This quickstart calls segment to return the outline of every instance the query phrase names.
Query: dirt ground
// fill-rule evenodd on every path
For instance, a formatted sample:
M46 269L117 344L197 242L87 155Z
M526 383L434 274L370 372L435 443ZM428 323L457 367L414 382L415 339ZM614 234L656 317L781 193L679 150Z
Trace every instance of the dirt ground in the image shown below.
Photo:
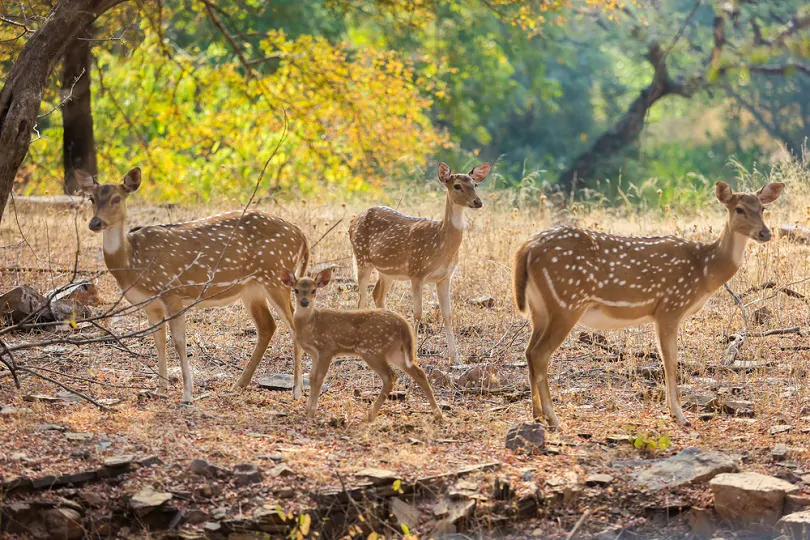
M548 433L544 451L514 452L504 447L505 434L512 424L529 420L528 382L523 351L530 330L511 304L511 265L513 251L529 234L563 220L622 234L675 233L706 242L722 226L723 209L715 203L696 216L597 210L553 212L541 207L511 209L509 197L494 192L483 210L468 213L470 226L462 246L452 296L457 341L465 369L449 365L434 288L426 292L427 329L419 335L421 363L429 373L438 399L448 408L444 425L435 424L423 394L403 375L396 386L406 398L387 401L376 423L367 424L368 394L379 390L377 377L357 358L334 362L315 422L304 419L305 400L293 401L291 393L261 389L256 381L273 373L292 373L292 343L282 322L249 389L236 394L228 390L251 354L256 333L242 305L192 312L188 317L188 340L195 380L193 407L183 407L178 379L165 396L156 396L155 353L151 338L126 340L136 357L110 343L79 347L58 343L17 353L17 362L42 367L48 375L109 405L109 412L85 402L26 401L26 396L61 392L55 385L23 374L21 391L14 388L7 373L0 373L0 405L32 409L31 413L2 415L0 477L57 475L101 467L105 458L126 454L158 457L163 464L141 468L111 480L45 492L7 494L5 502L58 496L79 501L85 509L85 528L108 535L130 496L147 486L173 494L176 509L204 511L203 520L228 519L270 510L299 516L318 506L318 493L355 486L364 480L355 474L368 467L393 471L403 484L470 466L498 462L494 467L466 474L464 488L478 493L473 514L462 526L467 536L565 538L574 528L581 539L609 530L623 530L621 538L681 538L691 534L686 509L712 507L712 498L706 484L652 494L640 492L614 461L666 457L690 446L721 451L738 459L741 470L800 476L810 471L810 394L807 382L810 316L810 246L782 238L747 248L744 266L728 285L738 294L773 280L778 285L743 296L752 331L800 327L803 332L748 338L741 351L750 370L723 367L728 336L743 328L739 309L723 288L682 325L679 338L682 393L709 393L719 400L750 400L752 411L740 415L686 411L693 426L681 429L666 413L652 326L606 332L604 341L578 326L551 361L551 390L563 429ZM102 310L119 300L119 289L103 265L100 237L87 230L90 209L83 207L75 218L70 209L19 203L0 224L0 292L25 283L44 293L70 279L78 239L80 276L97 281ZM347 231L351 216L363 207L261 204L258 208L292 220L308 233L315 265L336 264L338 280L329 287L328 305L350 310L355 306ZM189 473L192 459L202 459L227 469L242 463L256 463L264 475L261 482L238 488L230 476L209 479ZM130 226L185 220L215 212L212 208L181 209L137 206L137 194L131 204ZM544 502L520 516L504 511L493 490L495 480L506 481L517 496L540 492ZM61 337L101 335L99 329L80 325L79 329L4 335L9 346ZM807 219L807 206L787 195L766 218L774 227ZM450 482L419 500L419 523L410 532L427 538L437 523L430 508L454 483ZM366 520L361 515L343 527L340 534L402 536L402 528ZM104 321L103 325L120 335L148 326L144 315L139 314ZM389 308L410 315L410 288L398 282L389 296ZM434 199L418 204L403 200L399 210L438 218L442 202ZM489 366L486 384L456 385L455 379L471 366ZM670 438L670 447L645 452L621 441L617 434L655 441ZM574 497L554 498L561 481L573 474L579 487ZM606 486L581 486L587 474L608 473L615 479ZM775 462L771 452L777 443L787 444L787 458ZM719 524L714 536L724 538L746 537ZM116 535L142 536L136 524L129 523ZM479 307L468 300L491 295L494 307ZM179 367L170 347L170 375L179 379ZM332 535L322 523L313 523L310 534ZM90 433L86 440L69 440L67 432ZM202 525L179 524L181 531L201 531ZM770 313L754 322L753 312L763 307ZM772 426L792 426L772 435ZM803 298L777 291L784 286Z

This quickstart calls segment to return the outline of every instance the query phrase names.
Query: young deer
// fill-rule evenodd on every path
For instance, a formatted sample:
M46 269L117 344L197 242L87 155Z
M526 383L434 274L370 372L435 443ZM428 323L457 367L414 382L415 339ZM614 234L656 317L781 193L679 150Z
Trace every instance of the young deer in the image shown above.
M289 292L279 278L280 271L287 267L307 268L309 257L309 247L305 236L299 228L281 219L258 212L233 212L186 223L144 227L125 232L126 198L141 185L141 170L135 167L125 176L121 185L99 183L85 171L77 171L80 188L91 197L94 215L88 226L94 232L103 231L103 252L106 265L117 281L128 301L144 310L151 326L156 326L154 334L159 364L159 389L164 392L167 387L166 343L165 319L167 319L181 366L183 381L183 402L192 402L193 380L186 353L186 330L184 315L185 309L228 305L241 299L257 327L258 340L250 360L233 389L245 387L250 381L276 329L276 325L267 304L268 300L294 333L293 315ZM301 350L295 345L294 378L294 397L300 397L302 387Z
M411 281L414 318L417 326L422 317L422 291L425 283L436 283L440 308L444 322L449 358L454 362L458 362L453 332L450 299L451 279L458 261L458 252L462 239L464 226L463 209L468 208L480 209L483 205L475 189L486 177L492 168L489 163L479 164L467 174L452 174L446 163L440 163L437 176L447 190L444 218L440 221L411 217L387 207L373 207L358 215L352 222L349 230L359 286L359 308L367 308L367 287L374 267L378 270L379 278L372 292L377 308L385 308L385 298L394 280Z
M331 271L327 269L318 273L315 278L305 277L298 279L292 271L285 269L281 275L283 283L294 289L297 303L294 314L295 338L299 346L312 356L312 368L310 374L310 393L307 411L308 418L314 417L323 382L333 357L340 355L358 355L381 377L383 386L369 413L368 421L373 421L392 389L397 377L391 366L398 367L410 376L419 386L426 395L437 419L441 421L442 415L424 371L417 365L415 337L409 323L401 316L390 311L375 309L351 311L341 311L315 308L316 290L326 286L331 279Z
M531 319L532 334L526 349L532 395L533 416L538 419L544 416L551 426L558 427L560 422L554 412L548 384L548 366L551 355L562 343L577 322L596 329L615 329L653 321L656 326L659 350L664 364L667 406L680 425L690 425L682 412L677 384L677 331L682 320L700 309L711 295L736 273L741 264L744 248L750 238L762 243L770 240L771 234L763 220L763 205L776 201L785 184L771 182L756 193L734 193L728 184L717 182L716 197L727 209L727 219L719 239L707 245L671 237L625 237L561 226L540 233L521 246L516 253L514 267L514 291L517 308Z

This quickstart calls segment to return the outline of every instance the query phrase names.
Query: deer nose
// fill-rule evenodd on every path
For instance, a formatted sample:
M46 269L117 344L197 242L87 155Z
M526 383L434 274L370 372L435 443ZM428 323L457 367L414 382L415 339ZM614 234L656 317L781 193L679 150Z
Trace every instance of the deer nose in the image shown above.
M300 305L305 308L309 306L310 303L308 299L305 298L300 300Z
M477 198L474 202L474 207L477 208L481 208L483 205L483 201L482 203L481 199Z
M765 228L764 228L759 231L758 239L763 242L767 242L771 239L772 235L769 229Z
M103 224L100 218L96 216L97 217L93 217L89 223L89 229L92 231L97 232L101 230L102 228L102 224Z

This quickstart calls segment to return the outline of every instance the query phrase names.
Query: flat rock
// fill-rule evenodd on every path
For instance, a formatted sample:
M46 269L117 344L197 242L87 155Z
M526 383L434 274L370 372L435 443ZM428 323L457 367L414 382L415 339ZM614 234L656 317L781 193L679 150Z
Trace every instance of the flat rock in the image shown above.
M721 473L737 471L736 463L728 456L719 452L707 451L696 448L690 447L675 455L655 462L634 474L635 478L633 482L639 488L649 491L656 491L661 489L678 487L709 480Z
M532 422L526 422L512 426L508 431L506 436L505 447L513 451L520 449L543 448L545 441L545 428L543 424Z
M11 406L3 406L0 410L0 415L9 416L16 415L29 414L33 413L33 410L29 408L19 408Z
M586 476L585 481L585 485L590 486L602 486L607 485L613 482L614 477L608 474L594 474Z
M394 496L391 500L391 513L395 518L398 524L402 525L404 524L409 530L413 531L418 527L420 514L418 508L414 505L409 504Z
M0 323L7 324L18 324L24 321L31 323L62 322L61 321L85 318L90 315L89 309L81 303L71 299L52 300L49 306L47 298L41 295L31 287L23 285L14 288L0 296Z
M631 444L633 439L629 435L623 434L612 434L607 436L606 437L606 442L610 444Z
M776 445L775 445L771 452L772 457L774 461L780 462L785 460L788 452L786 444L781 443Z
M380 483L397 480L398 476L395 472L389 470L374 468L366 468L355 473L355 477L361 477L366 478L376 483Z
M144 516L156 508L161 506L173 498L172 493L159 492L150 487L146 487L131 497L130 502L130 507L135 511L138 516Z
M783 513L786 494L798 492L798 488L789 482L769 476L752 472L726 473L718 475L710 481L710 486L715 498L715 510L720 517L727 520L751 524L757 524L762 522L772 525L777 522Z
M255 464L246 463L242 464L239 464L234 467L233 472L237 487L238 486L243 486L255 483L261 482L262 476L258 468Z
M104 459L104 465L107 467L114 468L127 466L131 464L134 460L134 455L120 455L116 456L112 456Z
M85 432L67 432L63 434L67 440L74 441L88 441L92 439L94 435L93 433Z
M294 386L294 376L289 374L276 373L271 375L260 378L257 382L259 387L269 390L276 391L292 391ZM309 390L309 383L308 378L304 377L303 380L303 390Z
M794 427L792 425L784 424L779 425L774 425L769 429L769 433L772 435L788 432Z
M695 411L704 411L706 412L716 410L718 407L718 401L716 395L709 393L700 393L694 392L692 393L684 394L682 404L685 409Z
M810 510L806 510L786 515L779 520L776 527L784 534L793 539L805 539L810 538Z
M284 477L291 476L295 474L292 468L291 468L286 464L282 463L270 469L269 475L272 477Z
M722 411L727 414L737 417L752 418L756 415L753 408L753 402L745 400L727 400L722 403Z

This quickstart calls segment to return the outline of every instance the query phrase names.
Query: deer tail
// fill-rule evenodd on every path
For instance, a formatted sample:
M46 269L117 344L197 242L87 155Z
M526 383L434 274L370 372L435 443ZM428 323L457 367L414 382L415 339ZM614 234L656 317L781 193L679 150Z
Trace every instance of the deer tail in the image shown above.
M531 246L528 242L519 248L515 255L513 267L513 280L514 300L518 310L521 314L526 312L526 291L528 280L528 262Z
M299 267L296 275L300 277L305 275L309 265L310 259L310 251L307 239L303 234L302 236L302 243L299 252L298 263L299 261Z

